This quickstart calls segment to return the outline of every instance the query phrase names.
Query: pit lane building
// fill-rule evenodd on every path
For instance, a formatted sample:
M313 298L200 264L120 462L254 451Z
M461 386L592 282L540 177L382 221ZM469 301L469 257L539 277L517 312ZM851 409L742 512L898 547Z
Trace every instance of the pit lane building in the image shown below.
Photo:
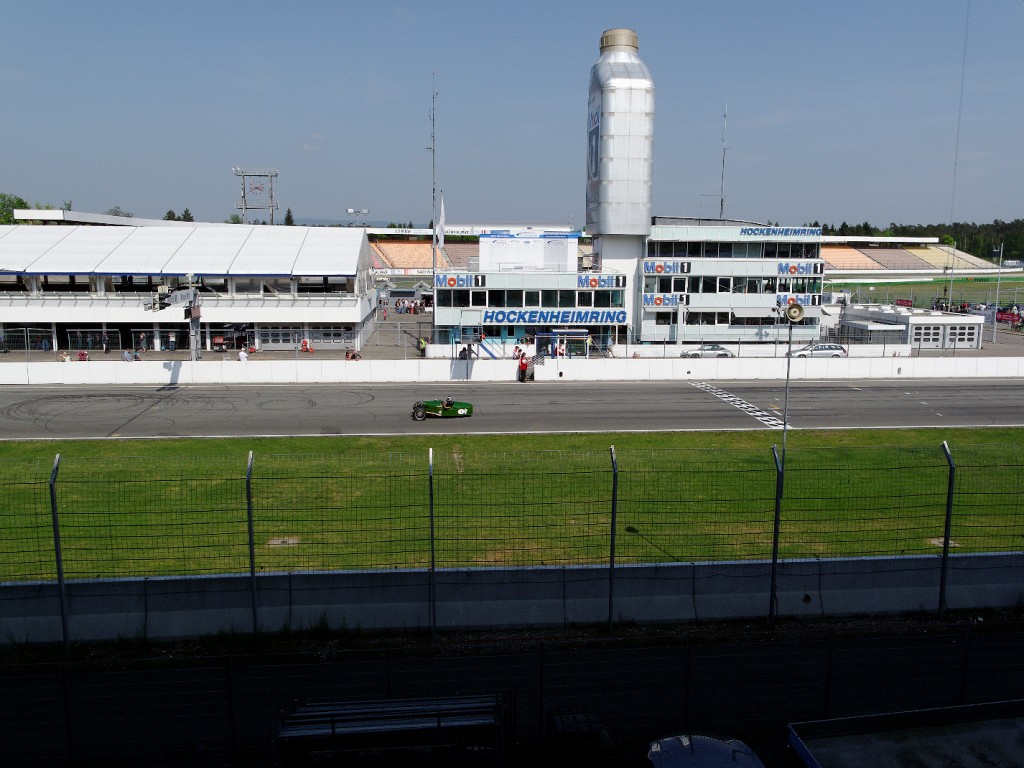
M196 224L150 221L58 211L17 211L21 217L54 221L55 226L16 225L0 227L0 322L5 344L14 349L23 338L31 349L99 350L104 340L114 349L176 350L188 345L188 325L182 305L155 312L147 309L160 286L173 290L191 282L200 288L201 349L214 350L251 346L263 349L292 349L304 342L317 348L357 349L370 330L375 298L370 245L363 229Z

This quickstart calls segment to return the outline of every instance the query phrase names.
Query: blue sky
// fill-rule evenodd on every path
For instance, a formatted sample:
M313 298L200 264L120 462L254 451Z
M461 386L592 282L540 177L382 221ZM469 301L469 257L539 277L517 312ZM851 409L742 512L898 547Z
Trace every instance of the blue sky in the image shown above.
M370 221L410 221L425 227L431 216L430 110L433 75L436 90L437 176L449 223L583 223L584 219L587 88L603 29L633 27L656 86L654 215L717 215L722 156L722 116L728 103L726 215L789 224L871 221L874 225L1024 218L1024 0L971 0L968 23L968 0L862 0L858 2L723 0L406 1L265 3L94 1L7 3L0 28L0 190L36 203L100 212L116 205L145 218L188 207L199 220L222 221L234 212L240 191L234 165L277 168L276 198L299 219L348 220L345 208L368 208ZM965 76L958 150L957 140L962 70Z

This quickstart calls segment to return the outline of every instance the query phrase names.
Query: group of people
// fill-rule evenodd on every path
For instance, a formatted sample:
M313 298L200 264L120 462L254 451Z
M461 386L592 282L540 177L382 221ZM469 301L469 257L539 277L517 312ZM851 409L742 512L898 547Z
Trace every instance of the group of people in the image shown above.
M394 309L397 314L422 314L425 307L425 302L421 299L416 300L412 299L397 298L394 302ZM385 297L378 298L378 309L382 310L384 320L386 320L388 310L391 305L390 299Z
M77 354L77 361L89 361L89 355L88 351L84 350L80 350ZM64 362L71 362L73 359L68 351L64 351L61 356L61 360Z
M100 348L104 353L108 353L110 348L108 333L104 331L98 335L93 332L87 332L84 334L79 330L74 332L74 348L81 350L91 350L95 348Z

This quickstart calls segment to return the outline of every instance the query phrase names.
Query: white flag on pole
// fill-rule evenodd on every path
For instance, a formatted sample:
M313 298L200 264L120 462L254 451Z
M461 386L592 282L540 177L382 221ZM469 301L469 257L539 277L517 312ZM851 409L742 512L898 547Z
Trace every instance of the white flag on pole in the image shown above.
M438 222L438 249L444 249L445 231L445 213L443 195L442 193L440 201L440 212Z

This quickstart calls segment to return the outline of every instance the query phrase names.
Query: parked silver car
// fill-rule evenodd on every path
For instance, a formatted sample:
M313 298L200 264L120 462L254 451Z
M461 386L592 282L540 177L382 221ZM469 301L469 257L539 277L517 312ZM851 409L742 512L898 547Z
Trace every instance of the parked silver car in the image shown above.
M734 353L718 344L709 344L701 344L697 349L683 351L680 357L689 358L728 358L735 357Z
M814 343L788 353L787 356L798 358L815 357L820 357L839 358L848 356L847 350L842 345L831 343Z

